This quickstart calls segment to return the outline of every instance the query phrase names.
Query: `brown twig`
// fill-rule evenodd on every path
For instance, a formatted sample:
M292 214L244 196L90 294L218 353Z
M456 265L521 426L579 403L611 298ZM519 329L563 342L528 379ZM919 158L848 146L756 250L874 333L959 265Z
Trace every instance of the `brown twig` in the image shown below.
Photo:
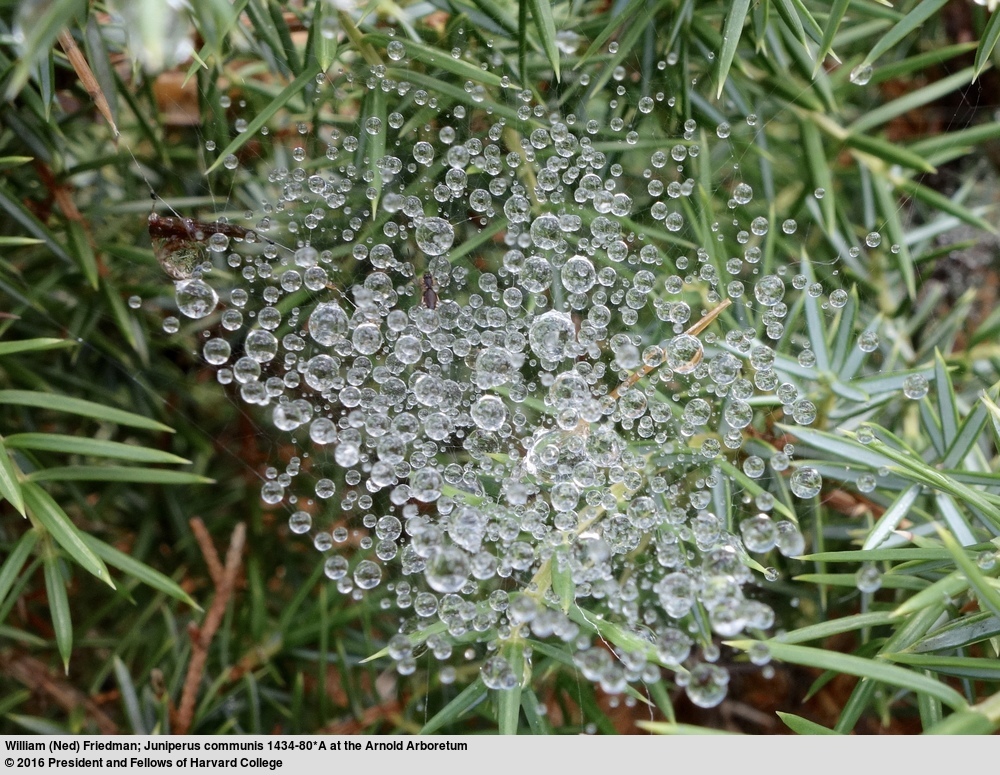
M358 718L352 717L332 722L321 730L320 734L345 735L360 734L381 723L405 726L407 722L403 718L401 712L401 706L398 700L393 699L365 709Z
M684 335L696 337L703 331L726 309L732 304L731 299L726 299L716 306L685 331ZM646 365L632 374L617 388L611 392L610 396L616 399L643 378L660 366L653 366ZM692 368L703 357L699 354L691 364Z
M189 523L207 566L214 585L217 589L221 587L224 575L224 570L215 547L204 523L200 518L192 518Z
M39 161L34 165L38 175L58 207L67 220L78 223L86 229L86 221L76 205L74 198L74 192L71 186L64 182L60 182L54 171L47 165Z
M69 30L63 30L59 35L58 39L82 85L93 100L96 107L112 129L116 142L119 135L118 129L109 103L86 58L79 48Z
M47 697L65 711L71 713L82 708L86 719L94 724L101 734L107 735L120 733L117 725L90 697L71 685L60 676L54 675L47 665L31 656L7 652L0 654L0 672L20 683L35 693Z
M78 224L80 229L83 233L92 252L99 276L105 276L106 270L101 252L99 251L89 223L84 217L78 208L74 197L75 193L73 186L66 182L59 180L55 172L47 165L37 160L34 166L40 178L60 211L68 221Z
M190 523L216 586L216 594L200 628L193 624L188 627L192 642L192 652L182 692L180 704L173 720L174 733L186 734L191 727L198 692L212 639L220 625L233 592L245 542L246 528L244 523L237 524L230 540L224 567L220 566L217 553L209 538L203 522L196 517Z

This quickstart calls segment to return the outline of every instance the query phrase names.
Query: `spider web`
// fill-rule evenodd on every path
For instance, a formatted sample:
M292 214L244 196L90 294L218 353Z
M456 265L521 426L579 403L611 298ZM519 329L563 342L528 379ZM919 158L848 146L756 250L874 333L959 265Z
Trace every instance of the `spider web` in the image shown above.
M423 96L413 87L403 95L373 87L363 81L385 77L374 71L359 69L350 76L336 75L323 87L335 96L325 107L325 120L300 126L293 117L278 115L267 133L250 139L230 161L226 159L217 175L202 176L225 151L217 126L196 125L198 169L186 177L197 193L194 198L157 200L157 207L182 219L192 212L197 221L213 222L224 219L258 236L207 254L204 269L177 283L177 304L199 282L220 295L219 306L212 304L206 315L196 314L190 328L201 329L195 339L207 360L213 360L207 348L222 340L230 352L215 363L228 400L252 422L268 463L262 468L247 465L260 480L264 501L291 514L291 527L317 520L312 542L325 553L339 544L370 553L373 532L379 535L375 514L397 506L408 519L420 516L419 507L407 505L404 491L390 505L367 484L373 462L339 457L342 444L334 450L317 441L313 427L289 418L302 395L311 397L303 414L315 410L337 422L342 436L354 429L350 403L344 398L353 386L349 368L340 386L341 406L335 405L316 387L316 397L301 387L309 373L298 367L296 352L316 353L305 336L319 306L334 304L356 318L378 295L419 325L423 313L460 300L477 309L471 299L498 296L517 285L503 276L498 247L486 241L465 252L462 240L438 250L421 244L420 229L436 220L446 221L453 240L458 233L474 241L477 232L488 234L499 213L491 214L489 204L476 214L470 198L452 197L447 190L448 176L462 177L469 159L460 159L444 173L440 161L471 140L521 152L520 162L507 161L507 183L492 192L496 211L526 170L546 193L552 211L559 211L559 174L547 189L550 167L542 165L554 134L513 147L492 114L474 99L453 101L429 88ZM627 273L612 278L602 298L621 313L619 350L657 345L665 328L646 312L630 314L626 297L638 272L649 270L658 289L667 273L676 277L680 286L701 284L710 289L698 299L688 293L689 307L672 320L676 336L722 300L724 288L732 301L737 327L752 328L781 300L766 299L753 287L763 273L751 251L763 243L764 227L749 230L745 211L768 212L756 203L773 197L767 178L749 166L766 154L761 134L773 117L740 115L731 122L700 119L685 127L680 115L667 127L655 125L656 103L669 102L670 81L632 84L628 73L642 73L637 62L614 70L606 86L588 98L577 99L571 112L569 100L550 93L542 104L535 93L523 96L514 88L498 89L500 106L523 122L566 128L576 139L589 138L596 153L609 156L600 194L610 200L605 214L618 205L618 194L630 199L619 214L632 247L625 244ZM209 85L201 96L203 104L214 99L227 118L230 138L253 119L246 105ZM467 461L468 435L446 433L426 456L435 458L446 471ZM736 268L728 271L748 287L737 292L709 273L717 271L709 253L733 250L735 245L747 246L743 256L732 255ZM255 359L247 331L277 331L285 354L283 378L274 352ZM572 310L582 320L596 307L596 295L588 301L547 300L539 292L530 299L537 309ZM804 243L812 241L812 218L806 218L804 228L771 215L767 228ZM418 188L424 173L411 141L419 136L431 144L436 164L424 191ZM701 212L683 207L688 180L722 203ZM598 354L593 361L624 379L639 366L624 356L613 359ZM515 235L510 223L501 223L495 237L513 236L504 247L529 250L527 226ZM378 148L379 138L384 142L380 162L395 156L401 167L395 171L365 163L365 150ZM405 196L417 196L420 207L437 208L433 218L406 212ZM634 255L658 240L644 235L655 228L667 241L647 259ZM239 364L243 359L260 363L259 373L244 381L238 378ZM371 220L403 210L414 224L401 226L393 216L379 222L380 230L370 227ZM245 386L263 384L273 395L248 399ZM237 311L243 322L223 331L217 320ZM479 341L457 359L476 360L487 348ZM144 182L155 192L156 174L135 165ZM388 244L396 250L392 258L375 258L376 247ZM323 281L309 288L308 273L317 268L324 270ZM342 590L360 598L362 584L355 569L356 588L346 584ZM805 288L805 275L791 279L797 291ZM391 579L400 600L406 595L398 579ZM274 328L263 322L265 315L279 315ZM374 447L379 437L363 417ZM450 484L460 492L465 481L461 475ZM706 334L706 344L719 345L717 334ZM808 337L796 343L801 353L808 350ZM541 394L551 374L533 386ZM367 384L370 373L358 376L357 388ZM246 408L247 401L269 405L265 409ZM515 574L513 583L524 591L527 583ZM420 251L403 235L410 228ZM826 259L835 277L837 256ZM330 578L346 578L334 564ZM531 232L531 239L540 247L544 238ZM666 59L658 72L671 75ZM667 196L653 190L658 179ZM577 212L568 200L565 215ZM304 274L310 295L301 291ZM272 412L270 420L261 418L261 411ZM435 590L451 589L449 580ZM783 266L784 255L770 266ZM364 531L357 525L363 511ZM352 354L354 370L361 360ZM327 507L320 501L337 497ZM583 239L575 247L586 252ZM444 139L447 128L456 137ZM337 351L347 364L349 354ZM578 82L583 95L588 84ZM409 494L417 489L411 478Z

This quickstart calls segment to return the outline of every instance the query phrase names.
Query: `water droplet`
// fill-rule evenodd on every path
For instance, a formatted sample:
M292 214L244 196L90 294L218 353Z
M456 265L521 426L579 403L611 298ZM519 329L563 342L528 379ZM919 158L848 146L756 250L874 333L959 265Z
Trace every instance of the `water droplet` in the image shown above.
M879 337L877 333L873 331L865 331L858 337L858 346L863 352L870 353L878 349L879 343Z
M863 86L869 83L873 74L873 68L870 64L863 64L856 66L851 72L849 77L852 84Z
M531 325L529 332L529 341L532 352L547 361L556 362L560 361L567 356L569 349L575 338L575 328L569 315L553 310L538 317Z
M443 254L451 248L455 238L455 231L453 226L445 219L438 217L427 217L420 220L415 231L415 239L418 246L427 256L438 256Z
M702 708L712 708L718 706L725 698L728 690L729 674L725 669L720 666L708 663L700 663L691 670L685 692L692 703Z
M349 565L346 559L338 554L327 559L324 564L324 572L326 576L332 580L339 580L345 578L348 572Z
M820 493L822 486L822 477L816 469L808 466L804 466L797 469L792 475L790 479L790 488L795 495L800 498L812 498Z
M744 460L743 467L744 472L750 477L755 479L760 477L765 472L765 464L762 458L755 455L751 455Z
M481 676L486 687L493 690L511 690L517 685L517 678L506 659L500 656L493 656L486 660L481 667Z
M872 492L876 489L877 483L875 476L869 473L860 474L855 484L859 492L866 493Z
M750 660L754 665L761 666L768 664L771 659L771 653L767 644L758 642L753 644L748 650L747 653Z
M859 591L866 593L873 593L879 590L882 585L882 575L876 566L871 563L865 563L857 572L855 576L856 585Z
M217 366L226 363L229 359L231 352L230 344L226 340L219 338L212 338L206 342L203 348L203 355L206 361L211 364Z
M675 372L681 374L691 373L702 360L704 350L700 340L693 336L683 334L670 339L665 348L668 366Z
M977 555L976 560L977 565L982 571L987 572L991 571L996 566L997 558L997 552L994 550L984 550Z
M563 286L572 293L585 293L591 289L596 282L597 275L592 262L588 259L580 255L575 255L564 264L559 272Z
M755 283L754 292L757 301L763 305L771 307L777 304L783 298L785 291L785 285L781 278L776 275L768 275L763 277Z
M542 250L551 250L557 247L563 238L559 220L556 216L549 214L543 214L534 219L530 228L530 234L532 241L536 247Z
M425 576L430 587L439 593L455 593L462 589L469 577L471 571L468 556L463 549L452 546L436 548L426 566Z
M795 401L792 406L792 416L795 422L800 425L810 425L815 421L817 413L816 406L810 401L801 397Z
M244 348L247 356L258 363L265 363L271 361L277 353L278 349L278 340L271 332L259 329L251 332L247 337L244 344Z
M903 392L906 397L913 400L917 400L921 399L929 393L929 381L925 375L918 373L909 375L903 380Z
M805 540L797 525L792 522L785 520L781 520L776 523L777 535L776 545L780 553L786 557L797 557L802 555L805 550Z
M739 183L735 188L733 192L733 198L738 204L745 205L751 201L753 196L753 189L749 184L743 183Z
M300 534L306 533L311 529L312 521L310 514L304 511L295 511L289 518L289 528L293 533Z
M762 553L770 551L777 543L778 533L774 522L766 514L758 514L757 516L743 520L740 524L740 530L744 543L749 551L756 553Z
M390 59L397 62L403 59L406 55L406 49L404 44L400 41L396 40L392 40L387 44L386 51Z
M201 279L190 279L175 282L175 297L179 311L187 317L195 319L203 318L211 314L216 309L219 300L216 291Z
M376 563L369 560L362 560L356 567L353 575L355 584L362 589L372 589L380 584L382 577L382 571L380 566Z

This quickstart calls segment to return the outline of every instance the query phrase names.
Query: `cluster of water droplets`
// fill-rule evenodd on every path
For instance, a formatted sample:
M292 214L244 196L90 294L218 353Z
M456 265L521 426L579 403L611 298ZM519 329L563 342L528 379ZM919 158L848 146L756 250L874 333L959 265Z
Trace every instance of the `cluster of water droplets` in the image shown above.
M786 480L797 498L814 498L823 485L816 468L792 465L793 448L760 441L761 415L783 407L787 422L812 424L818 409L775 371L776 343L784 338L789 299L825 290L793 270L763 271L762 247L772 223L748 211L755 191L738 179L731 187L727 222L712 224L713 245L692 244L687 220L699 211L691 164L709 150L695 121L654 151L643 150L636 130L662 93L638 99L631 126L616 118L607 125L553 112L512 86L505 90L516 118L476 107L482 86L466 83L470 106L427 92L376 67L360 75L342 74L331 88L389 108L359 117L353 134L338 124L300 127L285 165L268 172L269 198L239 225L161 252L183 317L205 321L202 355L232 393L260 410L291 453L265 471L260 496L269 507L288 509L288 525L325 555L325 574L344 595L382 594L382 606L401 612L399 633L387 647L401 674L412 672L425 651L441 661L440 679L455 680L454 661L482 660L482 678L490 689L509 688L521 679L507 657L508 644L519 643L530 661L532 640L566 644L582 674L611 693L670 669L695 704L710 708L723 700L729 678L716 640L771 629L775 613L753 594L756 582L776 574L749 557L804 552L800 526L775 508L775 481ZM405 45L394 40L388 55L395 63L405 59ZM827 306L843 307L848 295L835 289ZM727 123L711 133L724 143L732 130ZM740 252L720 260L715 254L732 243ZM776 227L789 236L797 225L787 220ZM797 357L806 366L812 354L806 345ZM608 139L627 152L605 153Z

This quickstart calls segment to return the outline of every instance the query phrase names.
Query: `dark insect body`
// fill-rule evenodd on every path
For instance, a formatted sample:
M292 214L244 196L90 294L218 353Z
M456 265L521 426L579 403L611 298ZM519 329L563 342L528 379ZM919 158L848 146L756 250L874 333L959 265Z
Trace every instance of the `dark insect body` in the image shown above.
M221 234L231 239L244 240L247 236L249 231L238 226L217 222L204 222L178 217L162 217L155 213L151 213L148 219L148 229L156 257L162 268L174 281L189 280L195 268L204 261L204 243L214 235Z
M425 307L431 310L435 310L439 299L435 286L435 281L431 272L426 272L422 277L422 300Z
M202 242L215 234L222 234L235 239L244 239L247 235L247 230L241 227L225 223L215 222L203 222L190 219L175 217L162 217L153 212L148 219L148 227L151 238L158 239Z

